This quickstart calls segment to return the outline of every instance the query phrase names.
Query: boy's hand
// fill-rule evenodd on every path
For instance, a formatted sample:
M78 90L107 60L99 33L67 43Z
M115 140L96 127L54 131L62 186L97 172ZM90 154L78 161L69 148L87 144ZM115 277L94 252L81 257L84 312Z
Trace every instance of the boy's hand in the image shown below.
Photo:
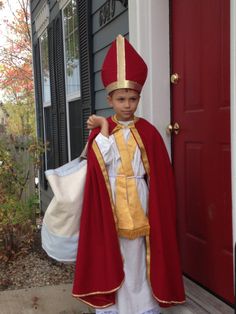
M106 120L104 117L95 115L91 115L87 121L87 125L88 129L93 129L98 127L102 127L103 124L108 122Z
M93 129L99 127L101 128L101 132L104 136L109 137L108 127L108 123L105 117L95 115L91 115L87 121L87 125L88 129Z

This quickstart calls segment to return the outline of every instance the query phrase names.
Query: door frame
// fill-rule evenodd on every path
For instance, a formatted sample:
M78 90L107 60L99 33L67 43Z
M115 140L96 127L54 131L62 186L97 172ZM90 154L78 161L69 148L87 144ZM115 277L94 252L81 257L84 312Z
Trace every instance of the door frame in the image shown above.
M170 122L170 88L169 79L170 75L169 40L169 1L163 0L129 0L129 39L132 44L143 57L148 66L148 77L141 95L141 98L137 114L138 114L147 119L158 128L166 144L169 153L170 155L170 145L171 139L166 133L166 127Z
M231 109L230 107L231 113L231 164L232 198L232 208L233 230L233 243L236 244L236 87L236 30L236 5L235 0L231 0L230 3L230 34L231 32L230 39L230 74L231 72L230 79L230 93Z
M170 35L169 22L169 1L163 0L129 0L129 38L131 42L144 58L148 66L149 70L148 79L144 87L138 113L145 118L146 118L158 128L163 137L169 153L171 153L170 138L166 135L165 128L170 122L171 113L170 106L170 45L169 41ZM231 165L232 201L233 244L236 244L236 87L236 5L235 0L230 0L230 86L231 138Z

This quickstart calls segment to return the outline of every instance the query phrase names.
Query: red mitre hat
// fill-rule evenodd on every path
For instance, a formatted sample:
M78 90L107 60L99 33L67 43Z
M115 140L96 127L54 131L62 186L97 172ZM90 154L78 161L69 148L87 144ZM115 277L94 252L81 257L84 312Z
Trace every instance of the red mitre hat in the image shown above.
M132 46L122 35L118 35L116 39L112 44L106 55L102 68L102 80L108 94L113 91L117 89L124 88L129 88L141 92L143 86L145 82L147 75L147 65L141 57Z

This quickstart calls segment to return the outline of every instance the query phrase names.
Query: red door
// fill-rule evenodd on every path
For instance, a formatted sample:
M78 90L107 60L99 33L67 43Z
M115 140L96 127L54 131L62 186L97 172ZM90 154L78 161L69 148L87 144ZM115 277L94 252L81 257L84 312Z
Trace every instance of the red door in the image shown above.
M230 138L230 7L230 0L172 0L171 5L172 27L172 73L176 72L181 77L177 83L172 85L172 123L177 122L180 126L180 131L178 135L173 134L173 159L177 190L178 212L178 232L183 269L185 274L208 289L229 302L233 303L233 272L232 239L231 195Z

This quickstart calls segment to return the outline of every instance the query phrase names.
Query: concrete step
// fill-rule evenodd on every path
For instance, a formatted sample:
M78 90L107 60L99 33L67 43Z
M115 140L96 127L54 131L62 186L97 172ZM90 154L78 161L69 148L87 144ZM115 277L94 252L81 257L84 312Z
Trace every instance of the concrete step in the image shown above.
M28 289L14 290L10 290L4 291L0 293L0 313L3 314L68 314L89 314L93 312L89 307L85 305L73 298L71 294L72 288L72 284L63 284L61 285L53 286L37 287Z
M95 312L89 307L73 298L71 294L72 288L72 284L61 284L63 285L38 287L28 289L14 290L8 290L0 292L0 314L78 314L91 314ZM184 281L187 299L185 304L172 307L168 309L162 309L162 314L229 314L233 314L234 310L229 306L190 280L185 277Z

